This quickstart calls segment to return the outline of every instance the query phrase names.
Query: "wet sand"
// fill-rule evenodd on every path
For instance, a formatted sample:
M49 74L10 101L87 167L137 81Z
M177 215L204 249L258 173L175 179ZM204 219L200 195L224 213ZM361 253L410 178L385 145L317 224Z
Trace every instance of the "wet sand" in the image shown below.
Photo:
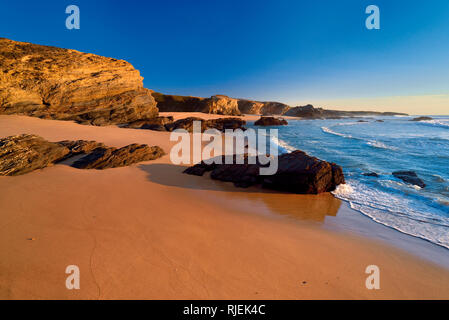
M100 171L74 169L67 164L60 164L19 177L0 177L0 298L5 299L346 299L385 299L400 298L449 299L449 271L436 261L441 249L429 244L422 246L433 260L394 245L396 231L384 229L368 219L364 219L330 194L304 196L263 191L256 188L238 189L229 184L182 174L184 167L171 164L169 156L123 168ZM51 141L88 139L119 147L132 143L143 143L160 146L170 152L169 133L143 130L85 126L73 123L16 116L0 116L0 137L25 133L37 134ZM81 272L81 290L67 290L65 269L68 265L78 265ZM374 264L380 267L380 290L366 290L366 266ZM213 117L209 115L175 113L176 119L188 116Z

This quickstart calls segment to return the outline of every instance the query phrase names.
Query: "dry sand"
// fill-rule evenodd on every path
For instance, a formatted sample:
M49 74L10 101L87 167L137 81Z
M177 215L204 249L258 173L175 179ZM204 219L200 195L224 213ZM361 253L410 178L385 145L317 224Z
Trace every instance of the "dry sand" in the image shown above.
M228 184L182 174L183 167L172 165L166 155L161 159L127 167L100 171L75 169L63 163L19 177L0 177L0 298L8 299L310 299L449 298L449 271L406 252L372 239L321 227L323 221L341 212L341 203L330 195L306 196L265 192L258 189L237 189ZM0 137L30 132L52 141L82 139L95 140L118 147L133 143L157 144L169 152L169 133L140 130L84 126L73 123L16 116L0 116ZM372 264L379 265L381 273L381 290L367 290L365 286L365 268ZM69 291L65 286L67 265L78 265L81 272L81 289ZM178 112L176 118L188 116Z

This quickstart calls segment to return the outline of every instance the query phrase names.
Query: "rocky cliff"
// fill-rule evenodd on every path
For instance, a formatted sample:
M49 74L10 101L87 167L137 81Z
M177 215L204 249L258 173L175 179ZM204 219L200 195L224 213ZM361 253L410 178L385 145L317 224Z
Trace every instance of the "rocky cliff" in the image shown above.
M0 114L20 114L45 118L63 120L74 120L84 124L102 125L126 123L135 120L156 117L158 113L155 100L148 89L143 88L143 79L135 68L126 61L65 49L20 42L0 38Z
M237 116L243 114L279 115L285 114L284 113L291 108L287 105L277 102L262 102L243 99L237 99L222 95L216 95L209 98L194 97L188 96L167 95L160 93L154 92L153 96L158 103L158 107L161 112L201 112L206 113Z
M160 93L154 92L153 96L158 103L158 107L161 112L200 112L213 114L230 115L236 116L242 114L239 110L238 100L224 95L216 95L209 98L194 97L188 96L167 95Z

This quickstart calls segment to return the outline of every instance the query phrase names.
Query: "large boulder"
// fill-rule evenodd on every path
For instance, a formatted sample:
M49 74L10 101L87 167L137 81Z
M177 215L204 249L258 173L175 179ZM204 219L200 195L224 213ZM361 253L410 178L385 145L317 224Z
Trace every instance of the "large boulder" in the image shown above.
M255 120L255 125L258 126L275 126L288 125L288 123L285 119L272 117L261 117L261 118L256 121Z
M143 87L143 80L138 71L129 63L125 61L72 50L13 41L8 39L0 38L0 114L19 114L51 119L66 120L74 120L80 123L98 125L120 124L142 119L152 118L158 115L158 110L151 91Z
M202 162L186 169L183 173L201 176L206 172L211 171L211 178L223 181L232 182L238 187L247 187L255 185L260 185L264 188L301 194L316 194L335 190L336 186L345 183L345 179L341 167L333 163L326 162L310 156L299 150L289 153L283 154L278 157L278 171L273 175L264 176L259 174L259 170L262 165L257 162L252 165L245 156L245 164L236 164L235 155L233 164L225 164L223 156L221 160L222 164L213 163L209 164Z
M104 169L128 166L139 162L153 160L157 159L165 155L164 151L159 147L155 146L150 147L147 145L132 144L119 149L115 148L97 148L91 153L76 161L72 166L79 169L97 169L101 170Z
M35 170L44 168L52 164L65 158L70 153L70 149L60 144L49 142L38 136L34 135L22 134L24 135L11 136L6 138L0 139L0 175L5 176L15 176L25 174Z

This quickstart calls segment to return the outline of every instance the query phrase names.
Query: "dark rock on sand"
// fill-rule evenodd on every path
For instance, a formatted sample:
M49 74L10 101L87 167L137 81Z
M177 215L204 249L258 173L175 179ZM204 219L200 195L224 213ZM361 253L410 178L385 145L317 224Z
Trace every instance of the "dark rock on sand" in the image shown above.
M281 118L269 117L262 117L254 123L257 126L275 126L288 125L288 122L285 120Z
M164 155L164 151L160 147L134 144L120 149L106 147L104 144L93 141L87 141L83 140L73 141L50 142L38 136L24 134L0 139L0 175L13 176L25 174L37 169L41 169L80 154L88 154L72 165L78 168L91 168L102 169L130 165L137 162L156 159Z
M392 174L397 178L402 180L407 183L418 186L425 189L426 185L417 175L416 172L412 171L397 171Z
M98 148L89 154L75 162L72 166L81 169L103 169L127 166L140 162L158 159L165 154L161 148L157 146L150 147L146 145L133 144L119 149L115 148Z
M268 176L263 176L259 174L259 170L262 165L256 161L256 164L249 164L248 157L245 157L245 164L235 164L235 155L234 158L234 164L224 164L224 157L221 158L223 164L207 164L202 162L185 170L184 173L201 176L206 172L211 171L211 178L223 181L232 182L239 187L247 187L255 185L260 185L264 188L301 194L314 194L336 190L335 189L337 185L345 183L343 172L341 167L333 163L329 163L310 156L299 150L290 153L279 155L278 162L279 166L277 171L274 175Z
M423 117L419 117L409 120L412 121L418 122L420 121L424 121L433 120L433 118L425 116L421 116Z
M7 176L15 176L28 173L37 169L41 169L61 160L71 152L68 147L55 143L49 142L38 136L25 134L24 135L12 136L6 138L0 139L0 175Z
M165 127L168 131L172 131L178 129L183 129L193 133L193 122L197 121L201 122L201 131L203 132L208 129L216 129L220 131L223 131L227 129L240 129L244 130L246 128L242 127L246 124L246 121L239 118L223 118L206 120L196 117L190 117L178 120L172 123L166 124Z

